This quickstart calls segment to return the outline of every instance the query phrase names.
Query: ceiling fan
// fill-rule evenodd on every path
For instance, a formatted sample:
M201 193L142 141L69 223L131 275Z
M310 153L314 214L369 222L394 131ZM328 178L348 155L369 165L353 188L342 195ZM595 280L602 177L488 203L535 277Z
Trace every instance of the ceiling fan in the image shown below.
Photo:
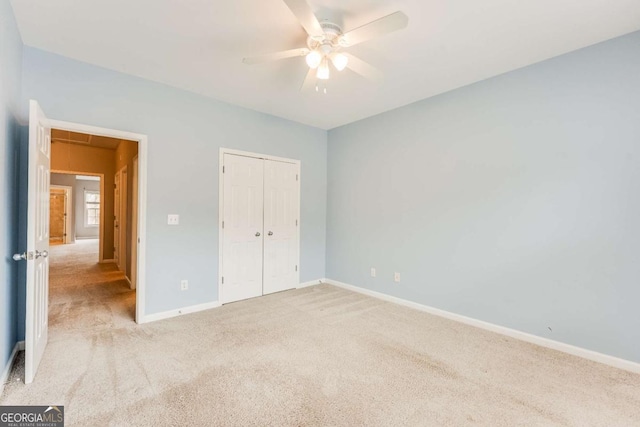
M328 21L319 21L314 14L306 0L283 0L290 10L298 19L308 35L306 47L277 52L243 59L245 64L253 64L290 58L305 56L309 70L300 90L304 90L312 86L319 80L327 80L330 76L330 63L338 72L347 68L364 77L375 81L381 79L381 72L369 64L355 56L344 51L344 49L394 31L405 28L408 24L408 18L401 10L344 33L339 25Z

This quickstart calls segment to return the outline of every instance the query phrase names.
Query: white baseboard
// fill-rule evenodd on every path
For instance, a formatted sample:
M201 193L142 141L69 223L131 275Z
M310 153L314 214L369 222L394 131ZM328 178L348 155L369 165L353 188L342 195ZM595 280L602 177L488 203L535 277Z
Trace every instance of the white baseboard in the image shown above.
M472 326L487 330L544 347L552 349L635 373L640 373L640 363L630 361L557 341L483 321L453 313L407 300L330 279L324 279L323 282L332 285L380 299L415 309Z
M7 382L16 356L18 352L24 350L25 346L25 341L18 341L15 345L5 366L0 377L0 397L4 390L5 385Z
M322 283L326 283L326 281L327 279L322 278L324 279L318 279L306 282L300 283L297 287L297 289L317 285Z
M147 323L151 322L175 317L183 315L197 312L214 308L220 307L221 305L217 300L212 302L206 303L185 307L180 309L176 309L154 314L146 315L144 317L139 323Z

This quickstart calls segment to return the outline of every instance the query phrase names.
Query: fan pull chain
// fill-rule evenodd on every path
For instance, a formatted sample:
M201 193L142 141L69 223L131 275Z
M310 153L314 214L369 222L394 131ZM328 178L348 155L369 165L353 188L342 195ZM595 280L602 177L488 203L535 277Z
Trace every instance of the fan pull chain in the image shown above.
M315 88L316 92L320 92L321 88L323 93L324 94L326 95L328 93L326 85L324 85L323 83L322 88L318 85L320 84L316 84Z

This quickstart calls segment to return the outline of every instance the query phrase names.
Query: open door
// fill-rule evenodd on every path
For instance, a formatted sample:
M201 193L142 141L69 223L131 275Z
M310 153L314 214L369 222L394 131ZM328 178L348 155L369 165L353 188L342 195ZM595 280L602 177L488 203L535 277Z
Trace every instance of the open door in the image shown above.
M28 191L27 214L27 253L16 255L17 259L25 259L27 264L25 353L25 384L32 382L44 352L48 338L48 303L49 281L49 261L48 257L49 243L49 208L50 186L51 130L47 119L36 101L30 100L29 128Z

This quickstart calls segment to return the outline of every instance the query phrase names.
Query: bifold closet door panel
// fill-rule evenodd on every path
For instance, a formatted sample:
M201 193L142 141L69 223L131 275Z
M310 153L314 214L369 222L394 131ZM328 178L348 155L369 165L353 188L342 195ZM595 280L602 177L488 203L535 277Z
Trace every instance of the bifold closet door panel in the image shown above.
M225 303L260 296L263 292L263 191L264 161L261 159L225 154L224 161L223 185L224 193L223 197L224 211L222 269L224 282L221 286L221 301Z
M264 276L263 293L266 294L294 288L298 285L298 244L297 219L299 205L298 166L295 164L269 160L265 160L264 181Z

